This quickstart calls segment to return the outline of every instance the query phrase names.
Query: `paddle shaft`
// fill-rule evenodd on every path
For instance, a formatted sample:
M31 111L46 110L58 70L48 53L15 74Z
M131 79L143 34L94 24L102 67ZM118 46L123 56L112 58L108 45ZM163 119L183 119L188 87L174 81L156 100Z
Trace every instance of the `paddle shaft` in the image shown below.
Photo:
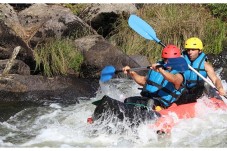
M206 82L213 88L217 91L218 91L218 90L212 82L208 81L209 80L204 77L197 71L189 65L188 65L190 69L194 72ZM227 96L222 96L225 97L227 100Z
M144 67L132 68L129 70L134 71L147 70L149 70L151 66L146 66L148 67ZM122 72L124 71L122 70L117 70L116 69L115 74Z

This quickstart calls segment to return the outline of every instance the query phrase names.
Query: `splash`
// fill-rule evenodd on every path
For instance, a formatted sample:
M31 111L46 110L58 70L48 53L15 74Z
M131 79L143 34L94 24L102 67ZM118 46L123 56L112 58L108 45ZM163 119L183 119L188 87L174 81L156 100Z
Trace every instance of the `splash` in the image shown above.
M140 92L142 91L138 89L142 87L139 87L133 80L127 79L119 79L115 78L117 79L111 79L110 81L103 83L104 82L100 82L100 87L97 93L97 95L96 97L100 98L105 95L107 95L114 99L118 100L122 102L123 102L125 98L132 96L140 96Z
M139 127L132 129L128 126L127 121L114 123L93 125L87 123L87 119L94 111L95 107L92 102L100 99L103 95L108 95L113 98L122 101L126 98L132 96L140 95L139 87L134 81L127 79L112 79L106 83L100 83L100 87L95 98L79 98L79 104L72 104L68 106L60 104L48 104L38 107L29 107L13 116L9 120L0 123L1 134L0 135L0 146L3 147L59 147L57 148L75 147L79 148L83 147L87 148L94 147L125 147L129 148L136 147L198 147L227 147L226 141L227 137L226 126L227 118L227 113L222 110L214 110L204 107L202 101L209 101L209 98L205 96L198 100L200 108L197 111L198 115L194 118L180 119L176 125L172 129L170 134L159 135L147 125L153 122L139 125ZM227 88L226 80L222 82L225 89ZM112 132L105 129L111 126Z

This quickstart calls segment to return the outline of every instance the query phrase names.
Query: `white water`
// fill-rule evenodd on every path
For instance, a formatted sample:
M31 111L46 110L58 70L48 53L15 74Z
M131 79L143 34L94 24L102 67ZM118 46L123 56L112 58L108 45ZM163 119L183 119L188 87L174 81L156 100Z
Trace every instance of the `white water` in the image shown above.
M123 101L125 97L139 95L138 85L133 82L133 81L125 79L114 79L104 84L100 82L100 89L97 93L96 97L91 99L81 98L80 100L80 104L72 105L66 107L60 104L55 103L41 107L34 107L28 108L20 112L13 116L8 120L0 123L0 147L54 147L61 148L78 147L82 148L99 147L125 147L129 148L134 147L201 147L227 147L227 123L227 112L219 110L215 111L204 107L202 101L209 99L204 97L197 102L201 102L198 111L201 115L192 119L186 119L180 120L178 124L173 128L171 134L165 135L159 135L146 125L141 125L135 130L127 128L127 124L123 123L117 127L110 125L115 133L114 134L110 134L104 129L105 125L101 125L97 126L87 123L87 118L91 116L95 108L91 103L101 98L105 94L113 98ZM123 125L126 129L124 134L120 133L118 128ZM225 88L227 88L226 82L222 81Z

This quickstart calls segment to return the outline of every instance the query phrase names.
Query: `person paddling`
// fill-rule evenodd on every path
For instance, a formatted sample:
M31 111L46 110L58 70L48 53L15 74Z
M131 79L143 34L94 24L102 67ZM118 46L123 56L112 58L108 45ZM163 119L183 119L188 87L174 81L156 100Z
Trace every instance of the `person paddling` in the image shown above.
M206 53L202 52L203 48L203 44L201 40L199 38L195 37L191 37L185 41L185 43L184 47L185 51L183 51L183 55L189 65L190 65L203 76L206 78L209 77L210 79L216 87L218 91L219 94L223 96L227 94L226 93L221 82L221 81L216 74L212 65L207 62L207 58ZM187 80L186 81L186 90L181 96L176 103L179 105L180 104L195 102L198 98L202 96L205 89L204 82L204 80L191 70L187 70L187 71L183 73Z
M163 68L163 65L166 64L168 65L168 59L172 58L176 58L176 59L181 57L181 52L179 48L177 46L173 45L167 45L162 51L162 58L163 60L155 64L153 64L148 72L147 76L141 76L136 72L129 69L132 69L128 66L126 66L122 69L124 73L130 75L135 82L143 87L141 94L141 96L150 98L154 101L152 107L152 109L160 110L160 106L162 108L167 108L180 97L184 89L185 79L183 73L180 72L172 69L171 67ZM128 100L130 101L131 100L126 98L125 102L128 103Z

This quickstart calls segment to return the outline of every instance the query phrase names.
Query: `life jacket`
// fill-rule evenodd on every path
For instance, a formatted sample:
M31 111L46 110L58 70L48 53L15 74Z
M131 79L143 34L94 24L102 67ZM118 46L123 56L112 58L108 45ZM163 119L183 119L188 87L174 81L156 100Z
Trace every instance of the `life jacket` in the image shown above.
M188 58L187 51L186 53L184 50L183 55L187 63L197 71L205 78L207 77L207 72L205 70L205 62L207 59L206 54L202 52L194 61L190 61L189 56ZM192 70L188 70L184 72L184 76L186 77L186 87L190 89L191 88L200 85L198 86L204 85L204 80L200 77L193 71Z
M141 95L147 97L151 98L160 102L160 105L164 107L165 108L169 107L171 104L179 98L185 88L184 89L185 79L181 87L177 90L174 85L174 84L166 80L161 73L157 72L153 70L149 70L148 72L146 84L144 86L142 90ZM170 71L168 70L164 70L173 74L179 73L179 72L175 70ZM182 75L183 77L183 74Z

